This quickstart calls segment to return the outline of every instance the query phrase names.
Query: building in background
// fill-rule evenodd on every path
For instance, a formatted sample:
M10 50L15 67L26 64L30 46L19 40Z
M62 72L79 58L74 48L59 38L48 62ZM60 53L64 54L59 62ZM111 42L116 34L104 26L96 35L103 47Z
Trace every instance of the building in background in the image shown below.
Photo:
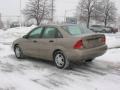
M66 23L69 24L77 24L77 18L75 17L66 17Z

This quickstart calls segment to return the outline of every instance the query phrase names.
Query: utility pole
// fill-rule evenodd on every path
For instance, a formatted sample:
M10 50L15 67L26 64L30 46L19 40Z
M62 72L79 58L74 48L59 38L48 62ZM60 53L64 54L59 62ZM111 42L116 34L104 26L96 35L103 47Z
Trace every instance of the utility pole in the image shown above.
M54 16L54 0L52 0L52 4L51 13L51 22L53 22Z
M64 24L66 22L66 18L67 10L65 10L64 19Z
M19 5L20 14L19 21L20 27L22 27L22 20L21 9L21 0L20 0Z

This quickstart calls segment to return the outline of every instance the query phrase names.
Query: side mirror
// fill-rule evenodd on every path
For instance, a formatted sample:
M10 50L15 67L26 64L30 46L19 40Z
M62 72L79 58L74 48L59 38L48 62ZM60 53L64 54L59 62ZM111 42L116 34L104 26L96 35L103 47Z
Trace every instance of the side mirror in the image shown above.
M27 39L28 37L28 35L24 35L23 38Z

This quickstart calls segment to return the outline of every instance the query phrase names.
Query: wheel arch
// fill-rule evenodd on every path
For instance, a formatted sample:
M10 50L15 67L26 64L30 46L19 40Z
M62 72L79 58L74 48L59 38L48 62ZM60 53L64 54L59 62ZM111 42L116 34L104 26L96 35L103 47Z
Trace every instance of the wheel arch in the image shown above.
M54 59L54 57L55 53L59 51L63 51L61 49L57 49L55 50L54 50L52 55Z
M20 44L15 43L17 44L14 44L13 48L15 51L15 47L19 45Z

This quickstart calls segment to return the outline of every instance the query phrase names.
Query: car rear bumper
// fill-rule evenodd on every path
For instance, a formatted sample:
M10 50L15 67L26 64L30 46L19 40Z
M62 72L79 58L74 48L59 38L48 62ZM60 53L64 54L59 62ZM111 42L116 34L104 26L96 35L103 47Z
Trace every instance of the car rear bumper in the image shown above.
M69 60L72 61L82 61L95 58L104 54L107 50L107 45L104 45L102 46L90 49L82 50L77 50L79 49L71 50L69 53L68 51L68 55L67 55Z

